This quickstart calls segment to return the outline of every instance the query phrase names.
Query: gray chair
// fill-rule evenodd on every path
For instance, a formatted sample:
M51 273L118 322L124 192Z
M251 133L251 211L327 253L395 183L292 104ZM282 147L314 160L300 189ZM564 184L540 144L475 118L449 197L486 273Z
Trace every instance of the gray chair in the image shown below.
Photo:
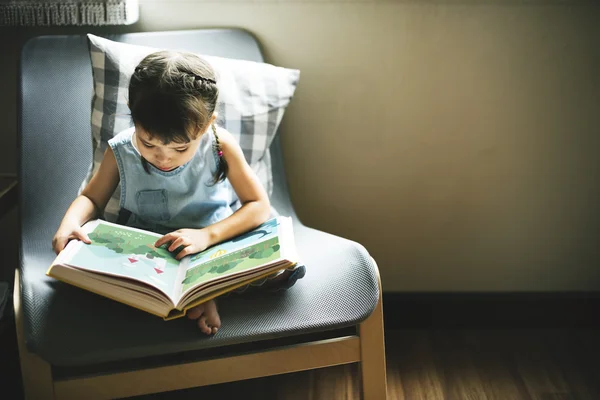
M72 398L85 399L126 397L357 362L361 364L362 390L365 399L385 399L386 385L381 289L377 266L365 248L358 243L304 226L295 214L287 189L279 137L270 148L275 179L272 203L281 214L293 217L299 253L307 269L306 275L287 291L232 295L220 300L219 305L223 326L215 337L204 337L187 318L166 322L154 316L46 277L45 273L54 256L51 239L66 209L75 196L91 159L90 128L91 70L86 35L36 37L28 41L22 49L19 90L20 166L20 264L16 271L14 301L21 366L26 399ZM135 44L167 48L183 48L200 53L259 61L263 60L258 44L252 35L242 30L219 29L107 35L109 39Z

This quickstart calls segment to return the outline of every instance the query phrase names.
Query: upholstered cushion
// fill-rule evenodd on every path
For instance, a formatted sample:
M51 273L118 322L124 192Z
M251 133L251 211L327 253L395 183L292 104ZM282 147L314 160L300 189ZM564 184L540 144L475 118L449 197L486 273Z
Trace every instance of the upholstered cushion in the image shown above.
M272 175L270 155L267 150L272 142L288 105L294 94L299 77L299 70L280 67L265 63L200 54L215 68L220 93L216 110L218 114L217 124L231 132L238 140L246 158L269 194L272 194ZM80 190L87 184L100 165L109 139L132 124L127 103L127 89L131 75L141 59L160 48L127 44L88 34L90 55L94 88L91 113L92 143L94 150L93 161L89 167L88 173L81 185ZM115 221L119 210L120 185L109 201L105 213L105 218L110 221Z

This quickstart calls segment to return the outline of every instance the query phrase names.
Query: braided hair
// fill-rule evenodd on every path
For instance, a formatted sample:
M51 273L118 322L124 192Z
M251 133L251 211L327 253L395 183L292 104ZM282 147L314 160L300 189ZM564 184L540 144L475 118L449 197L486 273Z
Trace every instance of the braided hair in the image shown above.
M206 130L216 107L219 92L215 72L207 61L192 53L168 51L159 51L148 55L138 64L131 77L128 90L129 106L133 123L139 126L152 137L156 137L165 144L173 143L187 143L197 138L199 133ZM215 127L212 123L212 130L215 137L215 152L217 156L217 168L213 177L213 185L226 179L228 168ZM146 172L150 173L147 160L142 157L141 162Z

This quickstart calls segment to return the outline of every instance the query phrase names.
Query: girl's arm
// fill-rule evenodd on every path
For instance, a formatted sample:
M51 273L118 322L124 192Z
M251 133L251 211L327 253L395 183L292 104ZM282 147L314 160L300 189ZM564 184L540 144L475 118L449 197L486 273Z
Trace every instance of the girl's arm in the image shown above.
M70 239L79 239L89 244L91 242L88 236L81 228L84 223L98 216L105 207L119 182L119 175L116 160L111 148L109 147L106 151L102 162L98 170L83 191L72 203L65 214L57 231L53 239L53 248L56 254L63 250Z
M219 135L219 139L225 160L228 164L228 172L227 177L234 189L242 205L237 211L230 216L204 229L182 229L169 233L158 240L155 244L156 248L171 241L168 250L172 252L183 246L182 250L177 253L176 259L180 259L188 255L202 251L211 246L246 232L257 227L268 219L270 212L270 202L267 194L254 172L245 159L241 147L229 132L223 131Z
M236 212L226 219L207 227L211 238L210 246L231 238L255 228L267 220L270 214L270 202L267 194L254 172L247 162L239 145L229 132L224 131L218 135L224 157L229 166L227 177L234 189L242 205Z

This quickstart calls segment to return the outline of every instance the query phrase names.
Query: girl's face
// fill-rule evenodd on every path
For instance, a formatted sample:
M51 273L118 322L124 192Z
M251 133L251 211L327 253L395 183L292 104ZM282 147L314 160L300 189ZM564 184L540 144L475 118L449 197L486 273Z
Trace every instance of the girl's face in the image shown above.
M202 134L198 135L195 139L187 143L170 143L166 146L159 138L152 138L142 129L136 126L135 133L135 139L137 147L142 156L150 163L157 168L163 171L171 171L188 162L192 159L199 145Z

